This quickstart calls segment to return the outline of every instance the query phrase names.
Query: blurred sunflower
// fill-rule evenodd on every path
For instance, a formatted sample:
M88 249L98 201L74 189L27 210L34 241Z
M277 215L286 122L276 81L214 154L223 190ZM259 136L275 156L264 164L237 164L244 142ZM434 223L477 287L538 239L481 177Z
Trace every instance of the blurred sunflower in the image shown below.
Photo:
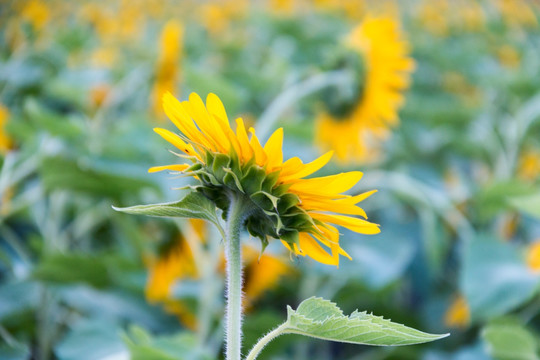
M196 319L193 312L184 302L176 300L172 293L173 287L176 282L182 279L196 279L200 276L194 261L191 249L187 241L181 235L165 248L157 258L151 258L148 262L149 274L145 292L147 300L151 303L160 303L164 305L166 311L176 315L180 319L183 324L192 329L196 328Z
M533 3L523 0L500 0L496 3L501 15L503 20L508 24L512 26L519 27L523 26L526 27L534 27L538 26L538 19L533 8Z
M241 201L248 215L245 223L247 230L262 241L263 248L267 245L269 238L281 239L284 245L296 255L307 255L322 263L339 265L339 254L351 258L339 245L339 231L332 225L339 225L361 234L374 234L380 231L378 225L357 217L346 215L357 215L367 218L364 210L355 205L375 192L371 191L355 196L341 194L351 188L362 178L362 173L357 171L323 177L304 179L323 167L331 159L332 151L305 165L297 156L283 162L283 130L279 129L272 134L263 148L252 127L247 132L242 118L236 120L236 135L232 130L223 105L216 95L209 94L205 105L197 94L192 93L188 101L180 102L168 92L163 99L165 112L180 131L181 136L159 127L154 130L185 154L176 154L191 163L152 167L149 172L169 170L196 177L201 184L194 187L217 205L225 218L232 202ZM330 254L322 246L329 248Z
M148 276L145 292L146 297L149 302L155 304L162 304L167 312L176 315L185 326L194 330L197 326L196 312L186 302L176 298L173 293L173 286L182 281L199 279L200 269L198 270L190 244L183 235L179 235L169 244L162 249L157 257L153 257L147 260ZM252 247L244 246L242 251L245 268L245 277L243 285L243 290L245 294L244 302L247 309L267 291L276 287L281 277L292 270L279 256L261 254ZM194 236L196 241L206 242L206 224L200 220L190 220L190 225L194 231L185 234L185 236ZM220 263L215 269L225 274L225 260L223 255Z
M376 156L378 143L388 134L390 128L398 124L398 117L397 113L404 100L403 91L409 87L410 81L410 74L414 68L414 61L408 56L409 48L408 43L401 39L401 35L396 20L388 17L368 17L351 32L347 40L348 47L354 51L359 53L363 60L365 71L365 81L354 106L344 114L328 112L323 113L317 118L316 133L316 141L323 150L333 149L339 159L346 162L361 161L367 161Z
M156 76L151 95L154 114L162 114L161 99L166 92L170 92L174 93L178 79L178 63L182 55L182 47L183 27L178 21L170 20L164 27L161 33L160 47L160 51L156 69Z
M249 6L249 2L244 0L223 0L219 1L215 1L206 3L200 6L198 9L201 22L210 34L214 35L223 35L231 23L246 13Z
M0 154L3 154L10 150L12 146L12 141L10 137L8 135L5 130L5 127L9 117L9 113L8 109L1 104L0 105Z
M540 239L539 239L534 242L527 247L526 252L526 262L530 270L534 272L540 272Z
M50 18L50 10L45 1L36 0L26 1L22 9L21 14L22 19L30 23L35 30L41 30L47 23Z
M538 179L540 175L540 151L532 149L525 151L520 155L517 173L519 178L529 181L533 181Z
M458 295L453 301L450 305L445 315L444 321L447 327L463 328L467 326L470 322L470 310L466 300L462 295Z

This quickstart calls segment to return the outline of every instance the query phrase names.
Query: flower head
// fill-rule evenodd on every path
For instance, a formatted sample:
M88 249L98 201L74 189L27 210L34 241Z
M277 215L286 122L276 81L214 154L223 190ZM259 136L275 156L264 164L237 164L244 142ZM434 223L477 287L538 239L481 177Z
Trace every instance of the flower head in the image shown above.
M526 262L530 270L534 272L540 272L540 239L528 246L526 250Z
M445 324L449 327L459 328L463 328L469 325L470 321L470 311L469 306L466 300L462 295L458 295L453 301L450 305L446 312L444 320Z
M8 109L1 104L0 105L0 154L6 153L7 152L11 149L12 145L12 141L11 139L5 131L5 126L7 122L9 117L9 113Z
M178 76L178 62L182 55L182 46L183 28L181 24L174 20L170 20L164 27L161 34L160 47L160 52L156 70L156 77L152 92L152 98L154 113L158 114L162 114L161 109L161 99L166 92L174 92Z
M157 127L156 132L182 152L179 156L186 159L188 163L153 167L148 172L167 170L183 173L195 177L201 184L194 187L217 205L226 216L232 197L240 197L252 205L245 223L250 234L259 238L265 248L270 238L281 239L284 245L296 255L307 255L322 263L338 265L339 255L350 256L338 245L339 233L335 225L339 225L358 233L373 234L380 232L378 225L367 221L365 211L356 205L375 191L353 196L342 194L354 186L362 178L362 173L357 171L322 177L306 178L322 168L331 158L332 152L327 153L312 162L305 164L296 156L284 162L282 153L283 130L279 129L272 134L263 147L252 128L246 129L244 122L241 118L236 119L236 133L232 129L223 105L216 95L209 94L205 104L197 94L192 93L187 101L181 102L168 93L163 96L164 111L181 133L179 134ZM329 254L325 248L331 249Z
M402 92L409 87L409 76L414 67L414 61L408 57L408 43L402 40L396 21L388 17L368 17L350 33L347 42L348 47L362 56L365 68L365 81L360 97L354 107L344 115L340 114L324 113L320 115L317 121L317 143L324 149L334 149L338 158L343 161L364 160L369 159L373 154L376 143L375 139L384 137L388 133L388 129L398 123L397 111L402 104L404 99Z

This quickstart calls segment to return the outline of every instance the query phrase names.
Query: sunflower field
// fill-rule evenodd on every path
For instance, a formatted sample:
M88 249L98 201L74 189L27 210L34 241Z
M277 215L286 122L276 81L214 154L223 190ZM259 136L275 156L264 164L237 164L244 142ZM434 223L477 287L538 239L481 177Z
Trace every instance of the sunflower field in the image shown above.
M328 360L540 360L540 0L0 0L0 359L13 360L241 360Z

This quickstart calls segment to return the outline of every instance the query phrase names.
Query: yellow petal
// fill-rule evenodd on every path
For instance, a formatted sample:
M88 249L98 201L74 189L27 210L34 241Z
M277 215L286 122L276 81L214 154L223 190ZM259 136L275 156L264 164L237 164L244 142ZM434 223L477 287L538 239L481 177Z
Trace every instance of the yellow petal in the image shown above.
M340 259L337 259L333 256L325 251L311 235L303 232L299 234L299 246L305 254L309 256L315 260L322 263L330 265L338 265Z
M170 92L166 92L163 96L163 105L165 113L169 118L182 133L193 142L208 148L210 147L210 143L194 124L191 117L182 104Z
M191 156L195 156L200 159L199 155L195 152L192 145L185 142L178 135L173 133L168 130L160 128L154 128L154 131L164 138L167 141L176 147L180 150Z
M377 192L377 190L371 190L358 195L352 196L347 198L336 200L337 202L351 204L356 204L364 200L373 194Z
M350 230L358 233L367 234L376 234L380 232L379 225L367 221L362 219L347 216L330 214L309 213L313 218L321 221L331 223L342 226Z
M263 166L265 165L267 160L267 156L257 137L255 133L255 131L251 126L249 130L251 134L250 144L255 154L256 162L259 166Z
M209 93L206 100L206 106L208 111L211 115L215 115L223 124L229 125L229 121L223 104L217 95L213 93Z
M253 156L253 151L249 142L244 123L242 117L235 120L237 125L236 131L236 135L240 145L242 153L242 158L244 162L249 161Z
M271 172L282 166L283 161L283 154L282 150L283 142L283 129L279 128L272 134L264 146L264 150L268 158L267 169Z
M335 194L339 194L348 190L354 186L362 177L364 173L357 171L342 173L339 174L323 177L308 179L303 179L296 182L291 185L290 190L292 192L296 192L324 196Z
M280 176L280 180L285 183L298 179L303 178L314 173L320 169L325 165L326 165L333 155L333 151L330 151L315 160L298 168L296 172L291 174L287 176Z
M311 211L332 212L342 214L355 215L359 215L365 218L367 218L365 211L361 208L353 204L344 203L340 203L341 200L335 200L323 198L306 198L302 197L301 201L301 207L307 211Z
M168 170L181 172L190 167L190 165L188 164L177 164L173 165L157 166L151 167L148 171L149 173L160 172L158 171Z

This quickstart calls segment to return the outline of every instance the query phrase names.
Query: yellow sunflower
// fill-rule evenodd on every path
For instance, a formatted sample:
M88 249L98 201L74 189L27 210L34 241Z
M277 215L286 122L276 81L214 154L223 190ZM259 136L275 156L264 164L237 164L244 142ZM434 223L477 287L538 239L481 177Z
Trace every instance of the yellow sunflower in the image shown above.
M0 154L6 153L11 149L12 145L12 141L10 137L8 135L5 130L5 126L8 120L9 116L9 110L1 104L0 105Z
M160 52L156 70L156 77L152 92L152 97L153 109L155 114L162 114L161 109L161 99L166 92L175 92L176 84L178 77L178 62L181 57L182 47L183 28L181 24L174 20L170 20L164 27L161 34L160 45Z
M335 225L339 225L361 234L374 234L380 231L378 225L367 221L365 211L356 204L371 195L373 191L354 196L342 194L354 186L362 178L362 172L356 171L323 177L307 178L321 168L331 159L332 151L305 165L297 156L284 162L282 153L283 129L277 129L263 147L252 128L246 130L244 122L241 118L236 119L236 134L232 129L223 105L217 95L209 94L205 104L197 94L192 93L187 101L181 102L168 93L163 97L164 111L180 131L180 135L159 127L153 130L184 153L178 155L189 163L152 167L149 172L168 170L194 176L201 184L196 189L215 203L226 215L233 197L240 198L249 207L245 225L250 234L259 238L265 247L269 238L281 239L284 245L296 255L307 255L322 263L339 265L339 254L351 258L339 245L339 233ZM331 249L329 254L325 248Z
M165 310L172 314L175 314L185 326L191 329L195 329L196 325L196 319L194 313L186 306L184 302L176 300L172 293L173 287L175 283L182 279L198 279L199 275L199 271L196 267L192 252L187 241L181 235L171 246L158 257L150 259L148 264L149 274L146 286L145 293L148 302L155 304L159 303L164 305Z
M372 157L380 140L388 133L390 127L394 126L399 122L397 113L404 100L403 91L409 87L410 81L410 74L414 67L414 61L408 57L409 48L407 42L401 39L398 23L390 17L367 17L363 22L351 32L347 40L347 45L362 56L365 68L365 83L359 100L350 112L343 116L339 116L328 113L322 113L317 120L316 141L322 149L333 149L340 160L348 162L357 161L365 161Z
M447 310L444 320L446 326L456 328L464 328L468 326L470 322L470 309L468 304L466 300L462 295L457 295Z

